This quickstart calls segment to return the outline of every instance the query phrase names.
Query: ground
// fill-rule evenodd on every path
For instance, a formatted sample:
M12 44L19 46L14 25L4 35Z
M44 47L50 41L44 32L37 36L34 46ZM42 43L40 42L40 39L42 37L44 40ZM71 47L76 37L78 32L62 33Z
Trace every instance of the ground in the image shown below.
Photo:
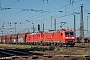
M36 60L34 59L38 60L42 59L40 60L64 60L62 59L67 60L71 60L69 59L74 60L72 59L81 60L86 60L84 59L89 60L90 58L90 43L84 43L86 44L82 43L76 43L74 47L70 47L69 45L69 47L63 46L64 47L57 46L56 45L54 50L50 50L40 51L42 50L38 51L34 51L36 50L30 52L37 53L37 55L35 55L24 57L20 56L17 58L14 59L19 60L31 60L29 59ZM23 45L15 45L9 44L11 45L7 44L9 45L5 44L0 44L1 49L2 47L7 48L12 48L10 49L15 48L25 49L28 48L26 49L33 47L44 48L50 49L49 48L49 46L37 46ZM36 49L38 48L34 48ZM43 55L40 55L41 54Z

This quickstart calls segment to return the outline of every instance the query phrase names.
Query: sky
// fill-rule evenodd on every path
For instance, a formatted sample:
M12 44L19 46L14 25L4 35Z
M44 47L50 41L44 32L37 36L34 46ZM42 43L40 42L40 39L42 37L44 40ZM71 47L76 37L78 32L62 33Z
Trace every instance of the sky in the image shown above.
M54 29L54 21L56 18L56 30L60 30L61 28L60 29L61 22L66 22L65 25L61 26L65 29L72 29L73 31L74 27L74 16L75 14L76 24L76 35L79 36L80 34L79 35L80 31L79 32L80 24L80 6L83 5L83 14L84 26L84 30L87 30L87 15L88 17L88 34L87 31L84 31L85 37L90 36L90 14L87 13L90 13L90 0L0 0L0 35L13 34L15 33L15 29L16 31L16 33L27 32L30 31L28 32L32 32L33 30L32 28L34 24L35 30L36 33L38 30L37 25L40 24L41 28L42 31L42 25L44 22L44 27L46 32L51 29L51 18L52 20L52 29ZM52 15L52 19L51 17Z

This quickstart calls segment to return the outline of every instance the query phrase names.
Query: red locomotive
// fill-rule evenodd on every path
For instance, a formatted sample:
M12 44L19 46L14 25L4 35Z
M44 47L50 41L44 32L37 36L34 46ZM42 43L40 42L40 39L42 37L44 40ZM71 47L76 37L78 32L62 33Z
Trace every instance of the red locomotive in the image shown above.
M20 44L18 43L22 44L20 43L25 44L32 44L37 45L35 44L42 45L48 45L52 44L57 45L61 45L66 44L67 45L74 46L75 44L75 38L74 31L72 30L62 30L58 31L45 32L31 33L25 33L13 34L9 34L4 36L0 36L0 43L7 43Z
M37 33L33 33L27 34L26 39L26 43L33 44L41 44L41 43L43 40L43 32L39 32Z
M59 31L52 32L46 33L45 32L43 41L45 44L49 43L47 44L52 44L52 43L56 45L63 45L64 44L74 46L75 42L75 40L74 31L72 30L61 30Z
M57 45L63 45L64 44L74 46L75 44L75 40L74 31L72 30L62 30L58 31L46 32L44 32L32 33L27 35L26 39L26 43L33 44L39 44L48 45L52 44Z

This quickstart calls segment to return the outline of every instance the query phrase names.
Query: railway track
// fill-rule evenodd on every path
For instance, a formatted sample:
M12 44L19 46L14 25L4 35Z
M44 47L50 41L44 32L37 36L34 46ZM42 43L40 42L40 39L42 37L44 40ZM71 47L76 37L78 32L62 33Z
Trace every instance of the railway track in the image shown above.
M37 56L43 56L43 54L41 53L36 53L31 50L32 51L31 53L29 49L11 49L1 48L0 51L1 54L0 55L1 55L0 58L1 59L9 59L18 58L22 56L22 57L35 56L33 58Z
M44 60L90 60L90 55L82 55L74 54L76 49L81 50L90 51L90 47L86 45L87 46L79 45L75 45L75 47L70 47L66 48L64 45L64 47L60 47L60 49L64 50L67 49L65 50L69 50L73 52L74 52L74 53L68 52L64 53L66 52L58 52L46 50L42 50L38 49L40 50L26 49L21 49L17 48L13 49L9 48L0 48L0 57L1 55L0 60L2 59L9 60L31 60L29 59L36 60L41 60L39 59ZM42 45L41 47L43 47ZM45 49L45 46L44 47Z
M19 49L21 50L17 49L0 49L0 53L4 54L6 56L1 57L0 59L5 59L6 60L10 59L8 60L21 59L27 59L25 60L29 59L33 59L32 60L36 59L36 60L40 59L49 60L64 60L62 59L66 60L73 59L71 60L75 59L79 59L77 58L82 59L90 59L90 56L86 55L73 55L62 53L64 54L56 54L55 52L51 51L34 51Z

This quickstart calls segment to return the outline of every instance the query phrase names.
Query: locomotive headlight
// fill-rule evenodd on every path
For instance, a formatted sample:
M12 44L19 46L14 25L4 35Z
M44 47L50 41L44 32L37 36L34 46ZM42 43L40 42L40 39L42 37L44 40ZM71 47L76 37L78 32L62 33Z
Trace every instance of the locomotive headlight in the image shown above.
M68 39L68 37L65 38Z
M72 37L73 40L75 37Z

